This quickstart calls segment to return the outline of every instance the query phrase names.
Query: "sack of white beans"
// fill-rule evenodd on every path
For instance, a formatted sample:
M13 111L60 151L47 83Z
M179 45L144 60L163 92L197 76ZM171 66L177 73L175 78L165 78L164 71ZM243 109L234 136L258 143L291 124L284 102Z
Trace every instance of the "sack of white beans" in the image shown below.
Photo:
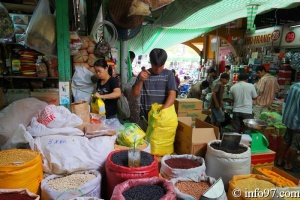
M177 199L182 199L197 200L201 198L203 194L207 191L217 182L214 178L206 176L198 176L194 177L184 178L185 177L176 178L169 180L173 183L175 190ZM223 194L226 198L226 194L224 188L218 188L218 190L224 190L220 193ZM220 197L218 197L218 199L223 199Z
M41 187L41 196L43 200L53 200L51 199L60 200L68 200L72 198L81 197L93 197L100 198L101 188L101 176L100 172L93 170L90 171L80 172L68 175L62 176L64 175L51 175L42 180Z

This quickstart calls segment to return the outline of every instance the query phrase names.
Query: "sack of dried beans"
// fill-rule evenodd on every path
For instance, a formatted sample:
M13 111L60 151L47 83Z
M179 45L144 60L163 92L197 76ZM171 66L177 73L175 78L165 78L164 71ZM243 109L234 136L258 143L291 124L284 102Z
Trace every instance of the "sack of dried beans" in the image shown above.
M115 186L129 179L138 179L143 178L158 177L158 162L156 157L144 151L140 151L140 163L139 167L134 167L132 168L128 167L128 150L118 150L112 152L108 155L107 160L105 165L106 177L107 188L106 192L107 198L109 200L113 192Z
M26 188L33 193L38 194L39 192L40 183L43 177L42 164L42 160L41 156L39 152L26 149L12 149L8 150L0 151L0 188L4 188L8 189L15 188Z
M93 170L89 171L86 171L82 173L75 173L68 175L51 175L47 177L42 181L41 185L42 195L44 200L59 199L69 199L84 196L95 197L99 198L101 190L101 176L100 172Z
M150 178L132 179L131 179L119 184L115 187L112 195L111 200L130 200L134 199L147 200L172 200L176 198L176 194L173 186L172 183L162 178L154 177Z
M186 154L184 155L166 155L162 158L161 162L161 166L160 173L163 177L169 179L183 177L191 177L204 176L206 168L204 158L193 155Z
M176 193L176 197L180 199L199 200L201 197L216 181L214 178L206 176L195 176L192 178L186 178L182 177L173 179L170 180L174 186ZM223 187L223 191L225 195L224 189Z

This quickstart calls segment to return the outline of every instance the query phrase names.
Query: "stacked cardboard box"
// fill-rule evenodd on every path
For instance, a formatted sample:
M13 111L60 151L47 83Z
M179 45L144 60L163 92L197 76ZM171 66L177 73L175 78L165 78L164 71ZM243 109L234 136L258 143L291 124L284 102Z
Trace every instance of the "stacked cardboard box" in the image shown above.
M198 118L194 119L190 117L179 117L178 120L178 125L176 133L174 148L175 146L175 152L178 154L195 154L193 155L204 157L206 152L207 147L207 143L218 138L219 133L219 129L218 128L199 119Z
M199 118L202 113L203 103L201 100L194 98L179 98L175 100L175 107L178 117L188 117Z

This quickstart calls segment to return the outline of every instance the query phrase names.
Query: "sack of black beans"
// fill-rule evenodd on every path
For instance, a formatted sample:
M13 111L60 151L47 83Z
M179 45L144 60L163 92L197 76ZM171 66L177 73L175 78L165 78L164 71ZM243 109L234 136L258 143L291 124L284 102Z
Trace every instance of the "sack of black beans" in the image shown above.
M93 170L89 170L91 171L87 171L80 173L75 173L67 175L51 175L42 180L41 187L41 192L44 200L61 199L69 199L77 197L95 197L100 198L101 188L101 176L100 172Z
M176 198L181 199L195 200L199 200L208 190L214 190L214 193L218 192L218 195L216 199L220 200L225 199L227 199L223 184L221 184L221 187L215 188L213 188L213 185L217 183L217 182L214 178L206 176L196 176L198 177L188 178L184 178L180 177L180 178L171 179L170 181L174 186L176 194ZM210 199L206 197L205 199Z
M183 154L185 155L166 155L162 158L161 162L161 166L160 173L164 178L169 179L182 177L191 178L200 176L204 176L206 168L204 158L193 155L187 154Z
M119 184L115 187L112 195L111 200L129 200L133 199L148 200L172 200L176 198L176 193L174 189L173 184L165 179L156 177L151 177L153 178L131 179Z
M220 147L221 140L213 140L207 144L207 149L205 157L205 160L207 168L206 173L207 175L215 178L219 178L221 177L224 183L225 189L227 190L229 185L229 181L231 180L234 175L250 174L251 162L251 150L247 145L239 144L238 150L234 152L224 152Z
M106 199L110 199L111 196L116 185L117 185L127 180L132 179L138 179L145 178L158 177L159 173L158 168L158 162L156 157L149 153L140 150L140 162L138 167L128 167L128 150L118 150L112 152L108 155L107 160L105 165L106 179Z

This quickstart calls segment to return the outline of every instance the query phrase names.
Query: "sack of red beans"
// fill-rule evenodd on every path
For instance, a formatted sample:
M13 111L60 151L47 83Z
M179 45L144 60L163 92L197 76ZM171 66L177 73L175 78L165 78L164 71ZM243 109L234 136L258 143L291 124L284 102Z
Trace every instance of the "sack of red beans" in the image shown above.
M112 196L110 200L130 200L134 199L151 200L172 200L176 198L176 193L174 189L173 184L165 179L156 177L152 177L150 178L134 179L130 179L124 182L117 185L114 189Z
M199 200L204 193L214 184L217 182L214 178L206 176L197 176L199 177L189 178L177 178L169 180L171 181L171 182L174 186L176 193L176 198L180 199Z
M15 200L39 200L40 198L40 196L35 194L31 192L27 189L23 188L24 189L0 189L0 200L10 200L8 199Z
M200 176L204 176L206 168L204 158L193 155L187 154L183 154L185 155L166 155L162 158L161 163L160 173L164 178L169 179L182 177L191 178Z

